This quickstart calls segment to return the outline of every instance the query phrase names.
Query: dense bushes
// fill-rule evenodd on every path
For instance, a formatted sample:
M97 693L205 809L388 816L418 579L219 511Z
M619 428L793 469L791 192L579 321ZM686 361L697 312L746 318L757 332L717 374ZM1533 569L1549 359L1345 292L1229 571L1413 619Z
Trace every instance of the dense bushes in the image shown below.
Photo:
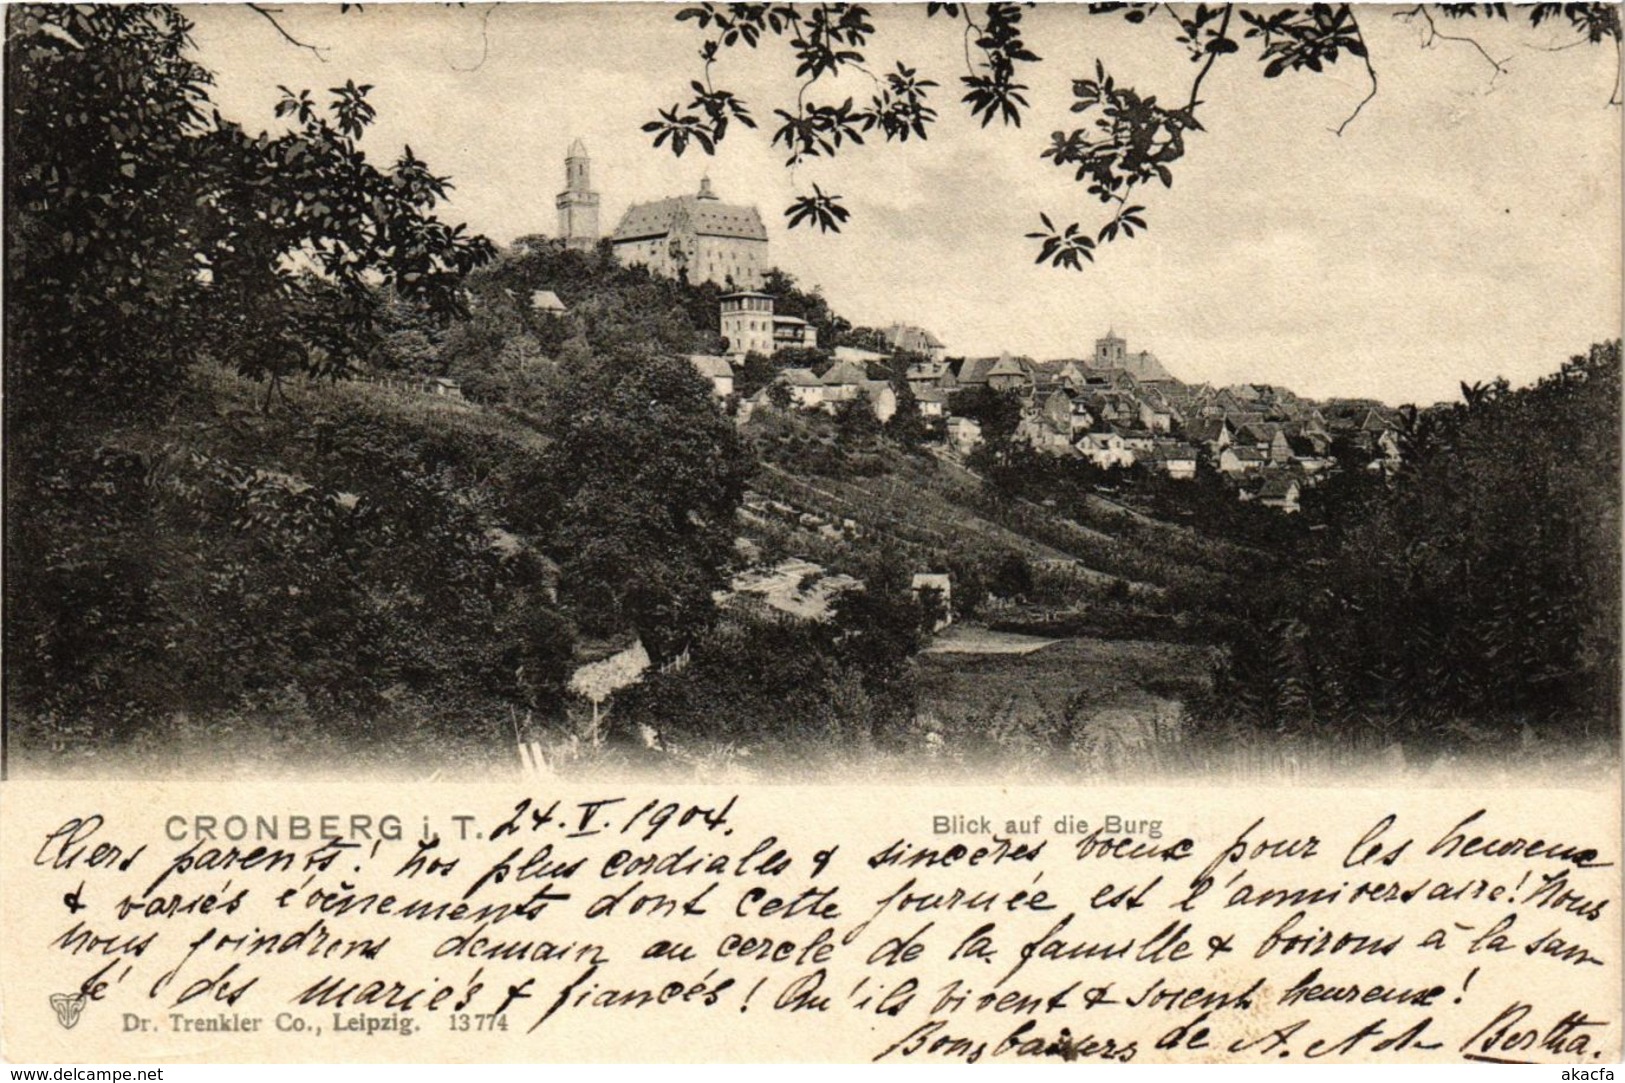
M693 370L676 360L611 358L580 374L572 393L559 395L553 437L494 413L367 385L297 388L298 410L265 415L252 408L253 386L219 369L201 367L171 422L58 432L14 445L12 497L29 513L10 517L6 639L10 707L41 716L96 719L103 735L129 734L175 712L234 712L292 694L314 718L377 713L406 697L438 714L506 717L508 706L557 710L578 634L634 629L660 654L703 632L732 547L732 516L749 463Z
M1463 723L1483 731L1558 726L1568 732L1613 733L1618 721L1620 586L1620 360L1618 341L1597 346L1530 388L1512 391L1504 383L1464 389L1467 402L1413 417L1403 467L1389 485L1368 488L1325 512L1331 517L1330 543L1238 600L1238 620L1228 628L1229 663L1220 674L1210 714L1257 726L1288 729L1378 721L1406 734L1430 734Z
M672 739L765 744L784 752L798 748L848 749L894 745L912 724L915 706L914 663L927 614L911 591L908 571L894 550L864 562L862 587L840 594L827 621L791 620L769 613L738 609L692 647L686 664L652 674L618 698L614 719L620 728L645 725Z
M455 427L385 426L376 415L341 397L295 421L247 416L161 428L56 435L46 463L37 458L16 472L30 514L12 519L8 559L6 646L11 707L69 718L92 715L109 735L128 732L167 712L223 710L292 690L315 711L376 711L393 689L470 701L519 695L513 676L520 631L550 606L551 572L537 553L498 547L490 531L517 495L493 487L482 500L466 482L489 462L525 458L517 446L499 448Z

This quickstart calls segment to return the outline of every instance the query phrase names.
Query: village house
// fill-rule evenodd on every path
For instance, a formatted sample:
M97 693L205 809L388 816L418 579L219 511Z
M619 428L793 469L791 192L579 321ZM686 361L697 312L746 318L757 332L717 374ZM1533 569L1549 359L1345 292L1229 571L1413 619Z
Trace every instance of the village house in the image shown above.
M1001 392L1015 390L1026 390L1033 384L1032 379L1020 363L1007 353L1002 355L987 372L986 379L987 386L992 390Z
M1299 454L1295 452L1292 465L1307 477L1313 477L1331 471L1336 465L1336 460L1330 457L1311 453Z
M1068 454L1071 450L1072 435L1069 426L1057 426L1043 409L1029 409L1024 411L1013 435L1013 440L1026 442L1035 450L1052 454Z
M1163 473L1176 480L1187 480L1194 479L1197 469L1197 450L1189 444L1159 440L1151 451L1151 464L1154 469Z
M933 361L941 361L946 351L945 345L930 332L916 326L894 323L885 332L886 339L894 351L911 353L921 355Z
M916 394L927 388L934 389L940 388L943 379L948 370L947 364L939 360L929 360L912 363L906 370L905 377Z
M814 349L817 345L817 329L807 321L798 317L777 314L773 318L773 339L775 351L788 348Z
M1044 417L1055 430L1070 434L1072 430L1073 404L1072 397L1064 390L1057 388L1043 398L1042 412Z
M1069 431L1073 437L1094 427L1098 420L1091 411L1086 401L1080 398L1072 401Z
M1086 398L1089 408L1103 423L1115 425L1132 425L1137 423L1139 418L1139 403L1132 395L1118 391L1104 391Z
M1245 445L1235 445L1222 449L1218 458L1218 468L1222 473L1234 475L1262 469L1267 461L1266 455L1256 447Z
M713 395L718 398L726 398L734 394L734 369L727 358L718 356L691 354L688 359L699 375L711 383Z
M1296 513L1301 510L1299 502L1301 487L1298 480L1288 475L1277 474L1266 478L1256 497L1261 505L1274 508L1288 514Z
M1139 427L1162 434L1170 432L1176 419L1176 413L1159 393L1153 389L1146 389L1139 398Z
M960 454L968 454L982 443L982 433L980 424L973 419L959 416L950 416L946 423L946 437L948 445L952 450Z
M816 408L824 402L824 386L818 375L808 368L795 367L781 370L777 377L777 381L786 385L790 390L792 403L803 408Z
M1402 449L1398 431L1391 429L1385 429L1378 434L1373 442L1372 452L1377 456L1368 465L1368 469L1382 471L1391 475L1402 463Z
M1183 434L1188 441L1205 446L1216 460L1220 452L1232 444L1232 431L1228 422L1223 417L1217 418L1202 418L1183 427Z
M1174 382L1167 384L1158 385L1158 389L1168 403L1184 418L1194 417L1199 410L1212 399L1213 389L1207 384L1188 385Z
M1138 454L1147 454L1152 451L1156 443L1156 435L1147 430L1130 428L1119 426L1115 428L1125 447Z
M877 420L883 424L887 422L895 415L897 408L896 393L888 382L883 380L864 380L859 387L860 394L866 398Z
M926 418L940 418L945 416L949 397L947 392L935 387L925 387L914 390L919 413Z
M1287 424L1283 426L1294 455L1309 453L1321 456L1327 455L1331 447L1331 438L1322 428L1301 422Z
M1096 466L1105 469L1115 467L1129 467L1135 463L1135 452L1126 446L1122 436L1111 429L1083 434L1075 446L1081 456Z
M828 404L850 401L858 396L863 385L869 381L868 373L864 366L852 361L837 361L822 374L820 381L823 387L822 402Z
M1071 359L1057 362L1050 362L1054 369L1049 374L1049 378L1052 382L1069 391L1080 391L1084 385L1084 377L1082 369Z
M987 373L996 361L996 357L980 359L960 359L949 363L949 370L944 379L944 385L956 390L970 391L987 385Z
M1257 421L1244 424L1237 430L1235 440L1238 445L1256 447L1273 463L1281 464L1291 461L1292 455L1290 444L1281 425L1271 422Z

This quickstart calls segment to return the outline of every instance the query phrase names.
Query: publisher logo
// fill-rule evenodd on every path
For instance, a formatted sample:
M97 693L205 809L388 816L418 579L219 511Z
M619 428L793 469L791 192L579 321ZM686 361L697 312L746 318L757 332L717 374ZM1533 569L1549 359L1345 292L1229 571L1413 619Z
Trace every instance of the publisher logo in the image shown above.
M50 995L49 1001L59 1023L65 1029L72 1029L79 1020L87 999L83 993L63 994Z

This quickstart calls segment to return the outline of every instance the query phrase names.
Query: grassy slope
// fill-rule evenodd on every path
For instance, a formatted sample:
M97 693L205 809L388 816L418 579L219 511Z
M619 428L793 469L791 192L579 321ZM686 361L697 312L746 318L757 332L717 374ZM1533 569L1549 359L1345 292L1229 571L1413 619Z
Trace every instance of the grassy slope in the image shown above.
M835 477L800 469L795 461L764 463L751 485L764 496L837 522L853 520L867 540L890 539L921 567L970 557L993 558L1017 552L1032 562L1062 567L1079 581L1081 599L1101 596L1106 588L1121 580L1140 601L1156 605L1170 589L1186 588L1210 591L1236 570L1256 562L1258 554L1184 526L1160 521L1102 498L1092 499L1082 522L1027 501L1002 499L989 492L981 478L948 456L911 455L886 447L877 455L886 472L878 476ZM810 531L767 529L782 544L818 561L840 563L840 547L816 538Z
M116 765L90 732L90 720L66 724L11 717L11 766L19 774L96 775L109 771L136 777L199 775L206 777L370 777L415 778L509 768L513 755L513 722L503 710L480 711L474 719L444 720L435 706L400 696L390 718L313 719L297 697L208 718L176 712L115 751ZM199 457L284 476L299 482L355 492L388 489L393 480L381 463L371 469L352 452L341 465L330 461L313 433L329 421L360 418L388 435L392 447L411 447L455 473L474 500L498 482L497 473L533 465L548 438L527 425L496 412L420 394L361 383L294 383L288 390L289 404L262 413L263 387L216 366L199 365L177 409L161 423L120 428L93 437L99 445L137 454L155 465Z
M1121 579L1132 583L1134 596L1150 604L1180 575L1199 574L1225 558L1223 547L1193 539L1188 529L1156 523L1104 503L1097 521L1072 523L1039 506L990 503L980 479L950 459L881 450L887 472L881 476L834 478L765 463L752 484L763 495L836 520L854 519L865 543L891 538L923 565L971 555L986 559L1015 551L1037 564L1064 564L1086 592L1097 593ZM106 441L152 457L200 455L333 488L388 487L388 476L369 476L352 461L336 470L311 434L331 420L360 417L387 433L389 441L444 458L474 499L505 483L499 474L534 462L548 438L531 426L500 412L368 384L297 384L289 388L291 405L261 413L262 388L218 367L200 367L181 409L161 425L111 433ZM1073 640L1024 658L929 657L920 659L921 739L933 731L965 755L976 749L1020 753L1050 747L1060 730L1106 711L1155 712L1159 702L1180 696L1203 669L1193 648L1132 641ZM211 774L380 775L404 779L512 769L512 720L500 711L473 727L401 726L359 719L348 725L314 724L294 704L220 718L175 717L135 741L121 770L162 776L205 768ZM746 522L745 534L772 535L785 550L836 566L852 556L849 544L781 523ZM93 755L53 762L52 771L96 773L101 767ZM604 752L571 750L583 765L605 765Z

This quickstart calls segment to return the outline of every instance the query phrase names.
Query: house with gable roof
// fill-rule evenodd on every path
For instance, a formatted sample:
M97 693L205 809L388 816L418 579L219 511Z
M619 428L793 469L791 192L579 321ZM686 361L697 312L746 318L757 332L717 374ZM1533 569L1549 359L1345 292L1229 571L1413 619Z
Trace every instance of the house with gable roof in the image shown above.
M777 381L784 384L790 389L792 404L806 408L816 408L824 403L824 383L812 369L800 367L782 369L776 377Z
M1217 466L1220 471L1227 474L1234 475L1262 469L1267 461L1267 455L1255 446L1238 444L1223 449L1219 454Z
M1195 477L1197 469L1197 450L1189 444L1168 440L1158 440L1151 450L1149 458L1153 468L1176 480L1189 480Z
M726 398L734 393L734 369L727 358L718 356L694 354L688 358L697 373L711 383L713 397Z
M1136 460L1135 452L1127 446L1122 436L1112 429L1088 432L1081 436L1075 446L1080 455L1098 467L1104 468L1132 466Z
M907 352L922 355L933 361L941 361L946 352L946 345L930 332L917 326L894 323L884 333L887 341L894 351Z
M822 401L827 404L849 401L858 397L863 386L869 382L868 372L864 366L852 361L837 361L826 370L819 379L823 389Z
M1023 365L1009 354L1004 352L986 372L986 386L995 391L1025 390L1033 386L1033 379Z
M1301 490L1301 486L1297 479L1287 474L1276 474L1266 478L1256 497L1260 504L1291 514L1299 512L1301 508L1299 501Z

